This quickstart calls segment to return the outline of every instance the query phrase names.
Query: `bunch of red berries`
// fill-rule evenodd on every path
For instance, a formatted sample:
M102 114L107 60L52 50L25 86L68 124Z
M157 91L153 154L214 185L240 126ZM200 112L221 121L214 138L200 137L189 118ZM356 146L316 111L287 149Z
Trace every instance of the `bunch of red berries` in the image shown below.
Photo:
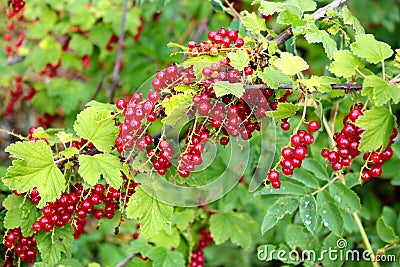
M175 92L173 88L181 84L190 85L195 78L193 67L188 68L180 70L174 65L171 65L164 70L158 71L155 78L153 79L152 84L153 88L157 91L159 91L165 88L169 88L171 92Z
M124 110L125 119L123 123L119 125L120 131L119 135L116 141L116 145L117 149L121 154L129 148L136 147L142 151L153 143L152 137L148 135L145 135L145 127L144 125L146 121L154 121L157 117L154 111L155 107L155 103L158 101L158 97L150 98L144 101L142 95L143 94L135 93L129 102L124 101L123 99L119 99L116 104L117 108Z
M172 166L172 162L171 161L174 153L174 149L173 148L166 140L161 140L159 144L156 149L149 149L147 152L148 158L152 159L152 164L155 170L161 175L165 175L167 171L167 169L171 167Z
M15 105L23 93L22 86L22 78L21 76L17 76L16 79L16 86L15 90L11 91L11 98L7 106L5 113L6 116L8 116L12 115L14 108Z
M27 262L33 263L36 256L37 252L35 248L36 246L36 242L33 236L31 237L24 237L21 232L21 228L15 228L7 234L4 242L5 246L9 249L9 256L6 252L6 257L5 261L2 266L12 266L14 256L12 252L13 251L17 254L19 258Z
M209 245L211 244L212 240L211 234L208 232L206 228L200 228L200 237L198 243L197 249L196 250L192 252L191 258L190 267L202 267L204 266L204 262L203 249Z
M319 130L320 124L316 121L310 121L307 126L309 132L302 130L298 130L295 134L291 136L290 142L293 147L289 146L282 148L281 153L282 156L279 162L282 168L282 173L289 176L293 174L295 168L300 168L302 165L302 161L306 158L308 154L308 150L307 146L311 145L314 141L314 138L311 132L315 132ZM280 176L279 172L275 169L269 171L267 178L271 183L272 187L276 189L280 188L281 183L280 180Z
M209 55L214 56L218 55L221 50L226 49L231 47L231 43L234 47L241 48L244 44L244 40L238 36L238 31L232 30L228 30L222 27L217 31L209 31L208 36L209 41L205 42L203 41L198 44L192 40L188 44L189 51L193 57L199 56L205 54Z
M360 103L353 107L343 121L344 125L342 131L334 134L333 138L336 144L336 145L332 150L324 149L321 151L321 155L328 160L331 164L334 171L339 171L345 166L350 166L352 160L360 154L358 149L361 137L361 133L364 131L360 127L356 126L355 123L359 116L363 115L362 111L363 105Z
M210 136L208 130L204 127L200 126L196 126L191 136L187 140L186 148L185 152L181 155L181 160L178 167L179 175L183 178L187 178L194 169L196 165L200 165L202 162L202 158L201 154L202 154L205 148L204 144L208 141Z
M25 5L25 1L23 0L8 0L8 5L13 9L14 13L18 13L19 12L23 9Z
M391 146L393 143L398 134L398 129L394 128L390 137L389 143L385 149L380 153L377 151L370 152L364 153L363 158L363 159L366 163L365 167L361 172L361 178L364 182L368 181L373 177L377 178L381 176L382 174L382 169L381 165L386 161L392 158L393 154L393 149L392 151Z

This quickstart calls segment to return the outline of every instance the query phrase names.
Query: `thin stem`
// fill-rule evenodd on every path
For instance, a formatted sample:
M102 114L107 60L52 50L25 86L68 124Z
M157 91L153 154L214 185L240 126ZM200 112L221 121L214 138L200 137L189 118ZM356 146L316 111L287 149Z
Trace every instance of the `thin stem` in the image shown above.
M384 81L386 79L385 70L385 65L384 60L381 61L382 67L382 77Z
M329 141L330 147L332 147L334 143L333 133L332 132L329 126L329 124L325 116L323 116L322 119L323 124L327 133L329 137Z
M241 17L240 15L236 10L229 2L228 0L225 0L225 2L228 6L229 8L237 19L240 21L241 21Z
M131 260L135 257L139 255L137 253L133 253L131 254L116 265L115 267L122 267L124 266Z
M332 179L326 184L322 187L312 193L312 195L316 195L316 194L321 192L327 188L333 183L338 180L339 180L340 176L337 176Z
M7 130L0 128L0 132L3 132L18 138L21 140L28 140L27 138L19 134L17 134L13 132L11 132Z
M367 251L371 252L370 253L370 257L372 262L372 266L375 267L379 267L379 263L375 260L375 256L370 243L367 235L360 219L356 212L352 212L351 214L359 230L363 240L364 244L366 247Z

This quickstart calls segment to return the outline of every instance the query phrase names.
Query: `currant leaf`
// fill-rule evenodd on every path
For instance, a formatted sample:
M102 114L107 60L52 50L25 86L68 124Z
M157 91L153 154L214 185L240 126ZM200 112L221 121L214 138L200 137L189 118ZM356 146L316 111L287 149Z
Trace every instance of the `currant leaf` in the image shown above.
M364 68L364 64L359 58L354 55L348 50L341 50L334 53L334 60L331 64L329 70L336 75L340 77L348 78L351 77L356 74L356 69Z
M79 158L79 168L78 172L87 183L93 186L97 183L101 176L106 180L108 184L117 189L121 187L122 181L121 172L128 173L127 169L123 166L118 157L110 154L97 154L92 156L86 155L81 155Z
M392 56L393 55L393 51L388 44L384 43L385 42L377 41L372 34L360 34L356 36L356 42L352 43L350 46L351 51L356 55L362 58L364 58L369 62L375 64L380 62Z
M21 192L26 192L36 187L41 197L38 207L41 208L48 202L53 201L60 197L65 188L65 180L63 175L59 169L55 164L53 160L53 154L50 147L43 141L40 140L36 142L29 142L27 141L14 143L7 147L5 151L11 154L14 158L12 165L8 169L6 176L2 179L3 183L11 189Z
M171 222L171 220L173 213L173 206L158 201L155 197L148 194L139 187L136 190L135 194L132 195L127 206L126 213L127 217L133 219L138 219L140 223L144 223L140 229L140 233L145 237L150 237L157 234L166 224Z
M83 138L88 140L88 142L92 142L97 149L102 152L110 152L112 148L115 144L115 140L118 134L118 127L115 126L114 120L107 109L98 111L93 107L89 107L84 110L78 114L77 119L74 124L74 129L77 135Z
M215 93L217 97L221 97L226 95L231 94L239 98L242 96L245 90L244 89L243 84L239 83L230 83L227 81L220 81L213 84L213 87L215 91Z
M283 72L284 74L289 75L294 75L299 72L303 71L309 68L309 66L305 60L298 56L295 56L287 52L283 52L282 54L281 52L281 57L274 62L274 66Z
M223 243L229 239L235 244L242 247L246 248L250 246L252 241L251 230L255 229L256 225L254 221L246 214L230 211L225 213L220 213L212 215L210 219L210 231L213 239L217 245Z
M356 125L364 130L364 131L361 135L359 150L364 152L373 151L377 149L385 149L388 143L392 130L395 126L396 119L390 111L384 107L377 107L373 109L366 111L363 116L359 117L356 122Z

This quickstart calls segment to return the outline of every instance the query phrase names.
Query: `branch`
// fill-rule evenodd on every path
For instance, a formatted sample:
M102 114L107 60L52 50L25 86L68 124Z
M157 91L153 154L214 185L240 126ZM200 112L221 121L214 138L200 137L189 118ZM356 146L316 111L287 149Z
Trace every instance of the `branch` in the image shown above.
M345 83L347 84L331 84L331 88L334 90L359 90L363 89L362 84L351 84ZM249 90L271 89L274 89L265 84L257 84L255 85L244 85L244 89ZM278 89L293 89L293 85L291 84L279 84L278 87Z
M124 266L131 260L135 257L139 255L137 253L133 253L131 254L116 265L115 267L122 267Z
M21 62L25 60L25 56L17 56L9 60L4 64L2 65L4 66L8 66L16 64Z
M98 86L97 85L96 90L91 99L91 100L95 100L95 99L100 91L101 91L104 81L105 75L105 73L103 72L100 79Z
M112 104L114 97L116 88L120 85L119 74L119 70L121 65L122 55L123 44L125 36L126 14L127 14L128 4L129 0L125 0L124 2L124 6L122 15L120 32L119 37L118 44L117 57L115 62L113 71L110 77L112 82L110 86L110 101Z
M323 18L326 14L329 8L336 9L349 0L334 0L334 1L327 5L320 8L313 13L314 19L317 20ZM274 41L279 45L283 44L283 43L293 36L292 28L288 27L275 38Z
M241 21L241 17L240 15L232 5L233 4L230 4L228 0L225 0L225 2L231 11L238 20Z

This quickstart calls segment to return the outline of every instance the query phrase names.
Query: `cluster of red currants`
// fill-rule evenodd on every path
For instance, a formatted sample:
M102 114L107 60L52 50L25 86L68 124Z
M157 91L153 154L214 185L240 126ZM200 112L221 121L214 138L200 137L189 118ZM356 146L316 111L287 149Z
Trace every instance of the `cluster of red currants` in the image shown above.
M209 31L208 36L209 41L205 42L203 41L198 44L192 40L188 44L189 51L193 57L199 56L204 54L208 54L214 56L218 55L221 49L226 49L230 47L232 42L235 47L239 48L244 45L244 40L238 36L238 31L232 30L228 30L222 27L217 31Z
M355 125L356 120L363 115L362 110L363 106L360 102L352 108L347 116L343 120L344 125L342 131L334 134L333 138L336 144L336 145L332 150L324 149L321 151L321 155L328 160L331 164L334 171L339 171L345 166L350 166L352 160L360 154L358 149L361 137L363 130L359 127Z
M210 67L207 67L203 68L202 73L205 78L206 78L202 83L203 87L207 89L211 86L211 84L221 81L228 81L231 83L237 83L240 79L240 72L229 65L229 58L224 58L219 61L221 62L216 62L212 63Z
M193 251L191 257L191 261L189 267L202 267L204 266L204 262L203 249L209 245L211 244L212 240L211 234L208 232L206 228L200 228L200 237L198 243L197 250Z
M25 6L25 1L23 0L8 0L8 6L12 8L14 13L17 13L21 11Z
M19 101L21 97L24 93L23 88L22 77L17 75L16 80L15 89L10 92L11 97L6 108L5 115L7 116L11 116L14 110L14 108L15 104ZM29 90L22 98L26 101L30 101L36 93L36 90L32 85Z
M61 65L62 63L60 58L56 65L49 63L47 63L45 67L39 72L40 76L44 76L47 75L51 78L53 78L57 76L57 72Z
M193 67L186 68L179 71L177 67L173 65L169 65L165 70L161 70L157 72L156 77L153 79L152 84L153 88L157 91L159 91L165 88L169 88L171 92L175 92L173 88L182 83L186 85L190 85L195 78Z
M308 132L304 130L298 130L295 134L290 137L290 142L293 147L289 146L282 148L281 153L281 158L279 162L282 168L282 173L288 176L293 174L295 168L300 168L302 165L302 161L306 158L308 154L308 150L307 146L311 145L314 141L314 137L311 133L319 130L320 124L316 121L310 121L307 126ZM280 188L281 184L279 172L275 169L269 170L269 172L267 177L273 187L276 189Z
M392 158L394 151L390 148L398 134L398 129L394 128L390 137L389 143L385 149L380 153L377 151L370 152L364 153L363 158L363 159L366 163L366 165L364 169L362 169L361 174L361 178L364 182L368 181L373 177L378 177L382 175L382 169L381 165L386 161Z
M115 46L113 45L118 43L118 39L119 39L117 35L113 34L114 35L111 35L109 39L107 44L106 45L106 50L111 51L112 51L114 47Z
M5 239L4 244L8 249L5 256L5 260L1 266L13 266L14 255L13 251L17 254L19 258L27 262L33 263L37 253L36 248L35 250L36 245L36 241L33 236L31 237L24 237L21 232L21 228L15 228L8 233Z
M173 165L172 164L171 160L174 153L174 149L173 148L166 140L161 140L163 141L160 141L158 146L156 149L152 148L147 151L148 158L152 161L152 164L155 170L161 175L165 175L167 171L167 169L171 167Z
M143 100L142 94L134 93L129 103L122 99L118 99L116 103L117 108L123 111L125 117L123 123L119 125L120 131L119 135L116 140L116 149L122 154L129 148L136 147L141 150L145 149L153 143L153 138L149 135L145 134L145 122L153 122L158 118L154 111L156 102L159 100L159 96L158 92L151 92L148 99L144 101Z
M195 165L200 165L202 162L202 158L201 154L202 154L205 148L204 144L209 140L210 135L208 130L204 127L200 126L196 126L191 133L190 137L186 137L187 141L185 151L181 154L181 159L178 166L179 175L183 178L187 178L194 169Z
M16 79L16 86L15 90L12 90L11 93L11 98L7 106L5 113L6 116L8 116L12 115L14 108L15 105L23 93L22 86L22 78L21 76L17 76Z

